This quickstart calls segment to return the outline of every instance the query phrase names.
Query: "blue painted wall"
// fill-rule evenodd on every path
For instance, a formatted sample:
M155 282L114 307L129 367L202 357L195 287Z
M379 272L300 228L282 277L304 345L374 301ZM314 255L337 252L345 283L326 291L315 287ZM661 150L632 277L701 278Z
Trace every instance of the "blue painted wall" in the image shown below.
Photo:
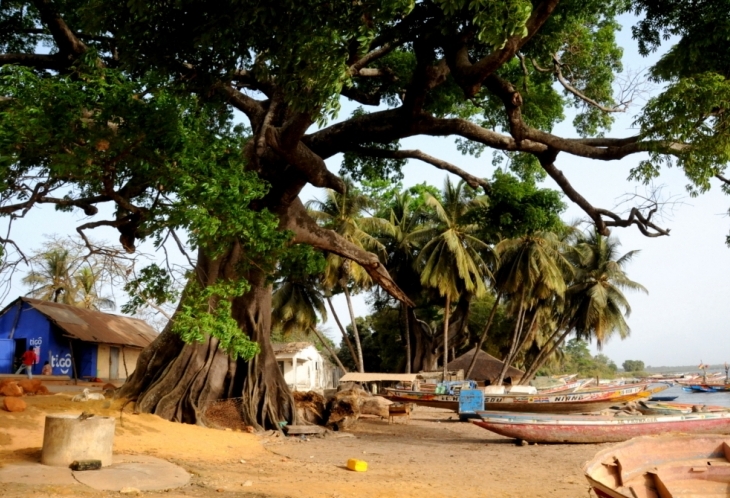
M68 338L64 337L59 329L52 324L49 319L26 303L22 303L20 315L13 339L26 339L26 347L30 346L39 349L39 363L34 366L33 374L40 375L44 362L50 361L54 375L64 375L73 376L71 361L71 355ZM74 355L76 359L79 377L91 376L96 377L97 345L74 340ZM0 339L8 339L16 319L18 308L17 304L7 309L4 314L0 315ZM8 371L0 371L0 373L15 373Z

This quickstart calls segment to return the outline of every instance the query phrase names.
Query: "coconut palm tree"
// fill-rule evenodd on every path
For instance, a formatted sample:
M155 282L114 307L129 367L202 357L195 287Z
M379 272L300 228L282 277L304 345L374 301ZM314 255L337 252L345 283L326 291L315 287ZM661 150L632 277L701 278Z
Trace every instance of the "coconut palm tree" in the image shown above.
M495 274L495 285L510 301L510 305L515 324L508 352L503 359L504 364L496 383L501 384L510 365L514 360L530 334L534 332L534 327L539 317L541 305L549 304L554 306L556 300L562 300L566 289L566 276L572 275L572 267L564 255L565 245L556 234L549 232L538 232L517 238L504 240L497 244L496 250L499 255L500 264Z
M23 283L31 287L29 296L39 299L59 302L59 297L64 304L75 304L75 285L72 277L74 261L69 251L64 249L55 248L41 254L39 268L31 271L22 279Z
M346 192L342 194L328 189L326 201L313 200L307 203L309 214L321 225L336 232L349 242L366 250L383 254L384 248L382 243L369 232L388 230L384 219L365 215L371 203L368 197L357 191L351 180L346 180ZM363 289L373 285L370 276L361 266L338 255L330 253L326 258L326 269L321 283L328 293L337 287L341 288L346 298L356 345L358 370L364 373L364 364L360 340L351 299L350 288Z
M327 313L323 296L319 291L317 282L312 278L300 279L288 278L278 284L272 297L272 327L280 329L284 336L302 332L306 335L313 332L320 342L328 351L333 359L343 371L347 371L334 350L316 327L320 317L322 321L327 321Z
M629 279L625 272L624 268L640 251L631 251L623 255L618 252L620 243L615 237L605 237L593 230L587 234L579 234L575 244L575 250L571 255L576 272L575 278L566 292L566 306L560 321L561 325L553 335L549 346L544 349L523 376L523 381L530 380L542 366L550 355L560 347L571 332L575 332L578 338L596 339L599 350L608 339L616 334L623 339L631 333L625 319L632 311L623 290L648 292L642 285Z
M97 291L98 285L98 277L91 267L83 266L72 276L75 283L77 298L75 305L81 307L98 311L105 309L114 311L116 307L115 302L111 299L99 296Z
M447 176L441 200L427 193L426 204L433 212L434 224L426 230L417 232L411 239L427 239L416 261L417 267L420 271L420 281L425 286L436 290L444 300L443 339L443 370L445 376L448 362L448 335L451 303L457 299L464 293L480 297L487 292L486 280L491 277L490 265L493 261L494 255L492 248L477 237L478 225L468 221L468 213L476 207L484 206L486 199L477 197L473 198L468 195L463 181L453 185Z
M385 253L387 257L386 266L389 273L394 280L406 294L413 295L421 290L419 276L414 267L416 257L419 247L419 234L426 234L428 230L424 225L426 218L422 209L412 209L413 197L407 192L396 194L392 205L386 214L387 223L378 235L385 248ZM404 334L406 349L406 373L411 373L412 365L411 339L408 306L404 303L400 303L401 313L404 324Z

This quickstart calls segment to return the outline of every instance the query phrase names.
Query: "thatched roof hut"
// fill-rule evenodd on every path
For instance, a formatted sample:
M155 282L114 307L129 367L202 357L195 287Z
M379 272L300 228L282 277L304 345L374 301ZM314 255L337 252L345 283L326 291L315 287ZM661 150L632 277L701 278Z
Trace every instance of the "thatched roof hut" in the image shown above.
M473 371L469 378L472 380L481 381L489 380L493 382L498 377L504 363L480 349L477 360ZM447 370L454 370L463 369L465 373L469 366L476 349L475 348L448 363ZM510 366L505 376L512 377L514 382L520 379L524 372Z

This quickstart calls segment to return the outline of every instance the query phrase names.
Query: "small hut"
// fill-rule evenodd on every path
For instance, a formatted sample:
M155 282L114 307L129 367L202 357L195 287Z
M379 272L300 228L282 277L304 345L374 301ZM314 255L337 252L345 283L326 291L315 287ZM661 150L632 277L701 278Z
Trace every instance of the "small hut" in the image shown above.
M477 360L472 374L469 376L470 380L474 380L482 382L488 380L493 383L497 378L503 366L503 362L483 351L479 349ZM448 370L456 370L463 369L466 373L476 349L476 347L468 352L449 362L447 366ZM521 378L524 372L516 368L509 367L505 377L511 377L515 382Z

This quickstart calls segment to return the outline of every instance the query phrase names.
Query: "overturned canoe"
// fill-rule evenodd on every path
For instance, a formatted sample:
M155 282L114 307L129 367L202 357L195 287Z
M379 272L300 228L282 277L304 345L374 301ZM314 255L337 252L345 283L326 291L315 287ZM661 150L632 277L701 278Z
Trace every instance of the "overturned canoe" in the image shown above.
M473 421L476 425L501 435L529 442L542 443L594 443L619 442L640 436L670 433L710 434L730 433L730 412L695 413L670 415L607 416L597 415L557 415L543 414L503 413L482 411L477 413L478 419Z
M726 498L730 496L730 436L665 435L650 437L639 437L611 447L596 454L594 458L584 464L583 469L588 481L599 498L660 498L703 497Z

